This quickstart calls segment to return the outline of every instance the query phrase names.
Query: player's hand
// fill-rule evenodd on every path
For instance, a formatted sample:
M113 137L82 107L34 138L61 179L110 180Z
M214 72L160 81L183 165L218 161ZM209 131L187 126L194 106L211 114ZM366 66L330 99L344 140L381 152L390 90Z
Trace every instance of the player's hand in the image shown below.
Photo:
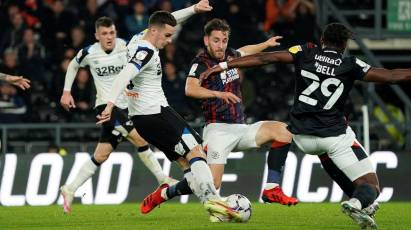
M220 99L225 101L228 104L233 103L231 104L235 104L241 102L241 99L234 94L230 92L223 92L215 91L216 95L216 97Z
M70 92L68 91L63 91L63 95L61 96L60 103L63 108L67 111L68 111L72 108L76 108L76 106L73 98Z
M222 72L224 70L218 65L215 66L209 69L202 73L201 74L199 78L200 83L204 80L206 79L210 76L216 73Z
M106 106L102 113L96 116L99 121L95 123L98 125L100 125L110 120L111 119L111 115L113 108L114 105L113 104L109 102Z
M16 86L23 90L30 88L30 80L27 79L22 76L18 76L8 75L7 74L6 79L7 82Z
M272 47L279 46L280 44L280 42L278 40L282 39L284 37L280 36L275 36L273 37L272 37L266 41L265 42L268 47Z
M194 6L194 11L197 13L209 12L210 11L214 8L213 7L209 5L209 1L207 0L201 0L196 4Z

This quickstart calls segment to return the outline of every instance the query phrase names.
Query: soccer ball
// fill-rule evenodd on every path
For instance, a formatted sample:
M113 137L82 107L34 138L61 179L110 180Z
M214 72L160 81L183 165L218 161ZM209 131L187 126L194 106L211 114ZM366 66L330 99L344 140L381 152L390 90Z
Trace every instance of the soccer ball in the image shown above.
M225 200L229 207L233 209L234 210L239 212L241 216L241 221L239 221L243 223L246 222L250 219L252 212L251 206L251 202L244 195L238 194L233 194L225 198ZM210 221L215 222L231 222L234 220L229 220L221 215L215 214L210 217Z

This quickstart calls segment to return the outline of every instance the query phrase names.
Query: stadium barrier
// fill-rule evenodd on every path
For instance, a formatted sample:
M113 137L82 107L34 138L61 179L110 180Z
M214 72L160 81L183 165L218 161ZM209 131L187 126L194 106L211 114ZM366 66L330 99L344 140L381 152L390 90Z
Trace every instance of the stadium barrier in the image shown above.
M4 206L43 205L62 204L62 199L59 193L59 187L67 181L72 180L84 161L90 157L89 153L79 152L63 157L54 153L24 154L7 153L0 156L0 204ZM86 204L119 204L125 202L139 202L157 187L157 182L136 156L126 152L116 152L103 164L92 179L87 181L76 193L76 202ZM289 153L284 171L282 186L286 194L293 195L303 202L340 202L344 197L343 193L339 186L330 180L328 176L322 169L317 156L305 155L295 151ZM235 193L245 194L251 201L258 201L266 173L265 158L267 153L255 151L232 153L225 171L221 193L224 196ZM411 173L411 154L407 153L398 154L391 151L379 151L371 153L371 159L377 169L380 178L381 190L379 201L406 201L411 200L411 186L408 182L408 177ZM164 172L176 178L181 178L182 174L177 166L169 162L162 153L156 152L156 156L160 159ZM182 202L197 201L194 195L180 197L173 200Z

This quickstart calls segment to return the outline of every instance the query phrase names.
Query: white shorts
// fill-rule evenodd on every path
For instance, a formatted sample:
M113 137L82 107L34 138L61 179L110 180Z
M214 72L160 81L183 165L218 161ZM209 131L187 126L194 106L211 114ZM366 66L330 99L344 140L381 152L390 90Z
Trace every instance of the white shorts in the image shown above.
M306 154L318 155L326 153L338 168L352 181L353 181L366 174L371 173L375 173L375 170L371 162L368 154L357 140L355 134L350 127L347 127L346 133L335 137L320 137L308 135L294 135L293 139L297 146Z
M256 134L260 127L264 122L262 121L250 125L246 124L237 124L215 123L208 124L203 131L203 139L204 141L203 146L207 153L207 164L226 164L229 153L233 151L239 151L258 147L256 141Z

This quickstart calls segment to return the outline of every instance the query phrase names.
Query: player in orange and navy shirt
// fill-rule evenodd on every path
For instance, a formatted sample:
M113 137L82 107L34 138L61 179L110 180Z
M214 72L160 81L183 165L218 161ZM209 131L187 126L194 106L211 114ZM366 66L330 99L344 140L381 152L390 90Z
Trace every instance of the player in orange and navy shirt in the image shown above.
M225 21L218 19L213 19L204 26L204 42L206 49L193 60L191 66L186 83L186 95L201 100L202 109L206 120L206 125L203 131L204 147L207 153L207 161L212 171L215 187L220 189L225 166L229 152L258 148L264 145L272 145L267 159L268 167L268 175L262 198L266 202L272 203L274 202L286 205L294 205L298 203L297 199L284 194L279 185L283 167L288 153L292 136L285 123L274 121L262 121L252 124L245 124L243 110L239 69L235 68L213 75L203 81L199 80L201 73L221 62L228 61L235 58L256 53L280 44L276 41L282 37L273 37L262 43L242 47L236 50L227 47L229 38L230 28Z

